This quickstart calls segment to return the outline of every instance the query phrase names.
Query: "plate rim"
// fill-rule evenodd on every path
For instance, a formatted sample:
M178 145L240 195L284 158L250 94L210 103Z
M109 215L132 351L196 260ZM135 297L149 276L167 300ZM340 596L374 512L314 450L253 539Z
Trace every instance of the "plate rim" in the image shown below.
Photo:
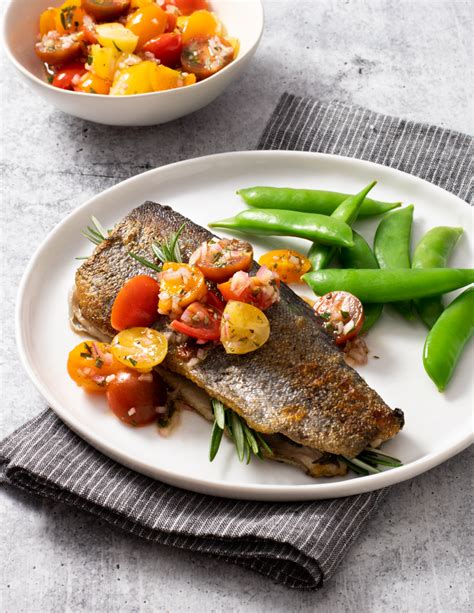
M433 451L410 463L378 474L341 481L323 483L286 485L252 484L236 482L229 483L207 479L186 476L181 473L149 466L145 463L122 453L120 449L91 432L73 415L68 413L68 409L55 401L30 363L22 324L25 305L25 293L32 273L36 263L50 242L73 217L80 215L83 210L93 205L95 201L133 183L141 183L151 176L174 167L211 162L220 159L245 156L250 157L281 157L285 156L342 161L401 175L405 179L421 181L450 199L469 207L467 203L457 196L430 182L395 168L356 158L326 153L284 150L250 150L225 152L189 158L154 168L119 182L93 196L71 211L46 235L32 255L24 271L17 291L15 311L15 340L22 365L30 379L56 415L79 436L107 456L127 467L140 473L173 486L204 494L208 494L227 498L268 501L284 501L311 500L341 497L365 493L408 480L431 469L464 450L474 441L473 432L467 432L461 437L455 437L450 444L437 451Z

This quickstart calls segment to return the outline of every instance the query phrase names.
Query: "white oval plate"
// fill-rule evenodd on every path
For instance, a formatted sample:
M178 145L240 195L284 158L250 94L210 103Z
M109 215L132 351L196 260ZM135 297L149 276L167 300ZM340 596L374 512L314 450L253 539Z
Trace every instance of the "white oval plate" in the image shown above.
M183 412L181 424L168 439L160 438L154 427L131 429L115 418L107 408L105 400L84 394L69 378L65 369L68 352L81 340L68 325L68 297L78 263L75 257L91 254L91 245L80 234L94 214L107 227L111 227L136 206L149 199L169 205L203 226L210 221L231 215L245 207L235 192L239 188L256 185L310 187L355 193L375 178L379 183L372 193L377 199L415 204L413 245L430 227L437 225L461 225L466 231L451 262L453 266L468 267L472 261L472 214L469 206L458 198L422 180L396 170L363 161L331 155L281 151L255 152L227 153L188 160L146 172L103 192L73 212L60 223L41 245L28 266L19 290L16 324L18 347L26 370L46 400L64 422L102 452L133 469L173 485L204 493L234 498L266 500L299 500L346 496L373 490L408 479L426 471L467 447L472 439L471 411L474 397L472 381L473 346L465 352L447 392L441 395L423 370L422 351L426 330L420 322L409 323L387 309L381 321L367 338L371 352L368 365L360 369L362 376L377 390L390 406L403 408L406 419L405 429L383 448L403 460L405 466L372 476L323 479L312 479L296 468L269 461L252 461L250 466L239 464L231 443L224 439L214 463L207 461L211 425L196 414ZM272 247L291 245L304 250L309 244L295 240L255 238L256 256ZM359 222L356 227L371 241L378 220Z

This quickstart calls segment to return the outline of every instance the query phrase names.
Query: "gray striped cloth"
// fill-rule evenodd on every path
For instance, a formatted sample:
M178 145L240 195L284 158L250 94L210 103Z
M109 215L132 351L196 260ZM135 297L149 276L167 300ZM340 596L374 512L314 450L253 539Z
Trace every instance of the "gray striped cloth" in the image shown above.
M206 553L254 570L292 588L316 589L332 576L345 553L386 493L381 491L341 499L296 503L266 503L215 498L182 490L156 481L125 468L101 454L68 429L49 409L6 438L0 445L0 479L28 491L73 505L95 514L113 525L147 539L179 548ZM467 136L439 128L388 117L337 102L326 103L283 95L264 132L259 145L263 149L298 149L336 153L367 159L405 170L427 179L467 199L469 189L471 140Z

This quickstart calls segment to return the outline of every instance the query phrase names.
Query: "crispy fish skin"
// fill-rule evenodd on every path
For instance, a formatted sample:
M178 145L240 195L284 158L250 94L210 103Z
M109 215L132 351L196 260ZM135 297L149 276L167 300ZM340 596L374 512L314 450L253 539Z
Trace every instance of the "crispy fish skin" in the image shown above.
M354 457L370 444L377 445L395 435L403 425L403 413L398 409L392 410L343 359L342 353L319 324L310 307L286 286L281 284L281 302L266 311L271 327L271 335L266 344L255 352L243 355L228 355L220 344L210 348L205 359L196 364L185 360L179 346L171 345L163 366L189 379L242 416L249 426L262 433L283 435L296 442L323 452ZM149 258L151 241L163 241L185 223L180 243L185 262L200 243L212 237L211 233L167 207L151 202L147 202L134 210L117 225L111 235L77 271L74 301L76 312L108 338L116 334L110 325L110 313L115 297L125 281L134 275L149 271L126 254L131 250Z

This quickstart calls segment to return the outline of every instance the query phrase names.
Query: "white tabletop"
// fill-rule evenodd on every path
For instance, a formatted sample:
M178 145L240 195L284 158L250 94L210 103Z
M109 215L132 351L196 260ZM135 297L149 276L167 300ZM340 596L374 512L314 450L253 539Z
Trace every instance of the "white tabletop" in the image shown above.
M2 165L4 172L0 229L2 238L1 273L2 336L0 437L5 435L44 409L44 402L23 372L15 349L13 321L16 288L32 251L65 214L96 193L146 169L190 157L224 151L253 148L282 91L328 99L336 97L386 113L471 132L471 83L469 76L472 17L469 0L265 0L266 26L262 43L246 75L213 104L190 117L157 128L119 129L94 125L63 115L29 92L5 59L1 58L2 104ZM467 560L472 546L467 537L471 520L469 486L471 452L467 451L419 478L395 487L345 559L333 580L321 592L293 592L249 571L202 556L158 546L113 529L86 513L5 487L0 489L2 509L0 609L9 613L74 611L100 612L203 611L315 611L334 612L359 611L461 612L469 609L469 577Z

